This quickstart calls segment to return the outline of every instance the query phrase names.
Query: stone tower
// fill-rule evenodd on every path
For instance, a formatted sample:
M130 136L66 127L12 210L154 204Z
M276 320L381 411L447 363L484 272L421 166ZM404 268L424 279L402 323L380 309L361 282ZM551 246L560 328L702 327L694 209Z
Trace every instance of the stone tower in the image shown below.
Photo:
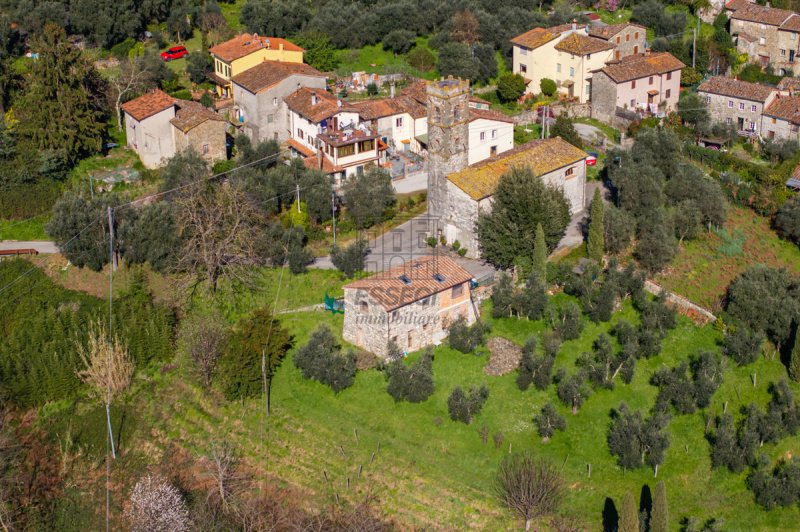
M427 83L428 139L428 215L441 219L446 214L445 209L447 189L445 177L468 166L469 98L469 81L450 77Z

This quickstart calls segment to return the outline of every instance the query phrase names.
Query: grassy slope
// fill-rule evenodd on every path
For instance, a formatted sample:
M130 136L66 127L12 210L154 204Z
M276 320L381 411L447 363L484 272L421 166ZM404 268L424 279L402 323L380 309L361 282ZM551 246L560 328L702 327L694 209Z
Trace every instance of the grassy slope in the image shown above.
M46 213L23 221L18 220L16 221L0 220L0 240L18 240L22 241L29 240L48 240L50 239L44 229L45 225L49 219L50 213Z
M359 49L348 49L336 50L336 55L340 62L337 72L342 75L362 71L369 73L385 73L393 71L404 71L413 76L428 79L436 79L437 75L435 71L421 72L409 66L404 55L396 55L390 51L384 50L381 43L376 44L365 46ZM427 47L427 37L417 37L415 46ZM436 51L428 48L434 54L436 58Z
M368 492L376 495L386 513L415 526L505 528L517 525L494 501L491 488L494 468L510 445L514 449L530 449L563 465L569 489L562 510L578 518L586 528L599 529L605 497L610 496L618 503L627 490L638 494L643 484L655 485L651 470L643 469L623 475L605 445L610 410L625 400L631 407L648 410L657 392L647 381L656 368L673 366L701 348L713 348L718 334L712 327L698 328L684 320L665 342L663 355L639 363L633 383L595 393L574 418L555 398L555 390L519 392L512 375L490 378L481 373L487 357L460 354L442 346L437 350L434 368L437 392L423 404L395 404L385 391L383 375L375 370L359 373L354 386L335 396L326 386L304 380L288 359L274 380L272 417L264 422L258 400L220 406L178 377L166 379L138 401L156 439L180 441L191 450L202 450L212 436L230 435L246 452L253 465L304 491L321 503L330 501L334 492L355 501ZM744 483L745 476L710 470L709 447L703 437L704 413L674 418L669 427L672 443L658 477L667 483L673 527L683 516L722 517L731 530L788 529L800 518L797 508L766 512L757 507ZM783 377L786 371L777 361L762 360L748 368L728 368L722 388L716 393L710 412L719 413L725 400L731 412L751 401L766 403L768 383ZM470 427L448 420L446 398L454 386L486 383L492 392L485 408ZM543 445L531 422L534 411L552 399L568 421L568 430ZM301 346L318 323L326 323L339 334L343 316L314 312L284 315L281 320ZM555 365L574 372L574 361L609 324L588 324L580 339L565 343ZM493 333L521 342L529 335L543 330L543 323L502 319L493 321ZM506 436L501 451L482 443L477 431L483 425ZM312 277L294 287L303 304L314 300L318 279ZM773 460L800 445L798 437L763 449ZM626 307L620 315L635 321L635 312ZM751 385L749 374L758 372L758 388ZM586 479L587 462L592 464L592 478ZM370 465L379 441L381 450ZM327 473L332 483L323 482L323 471ZM350 492L345 488L348 476L352 484ZM358 431L359 445L355 445L354 429Z
M655 279L667 288L683 295L702 306L718 311L727 286L737 275L755 263L762 263L770 266L785 267L800 275L800 250L794 245L781 239L771 230L768 220L743 207L731 207L724 227L725 233L708 233L693 241L684 243L680 252L667 270ZM740 252L736 253L736 245L731 246L730 241L742 243Z

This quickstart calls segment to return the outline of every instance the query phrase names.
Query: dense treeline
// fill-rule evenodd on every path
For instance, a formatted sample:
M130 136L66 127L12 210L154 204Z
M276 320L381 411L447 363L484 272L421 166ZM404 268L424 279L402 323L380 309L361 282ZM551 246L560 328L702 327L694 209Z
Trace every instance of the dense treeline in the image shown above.
M0 328L4 340L0 345L0 394L17 404L27 406L75 396L83 388L76 372L82 368L76 345L87 343L89 326L99 320L108 321L108 305L103 300L78 292L74 292L57 286L37 269L26 275L25 283L10 289L0 307ZM153 303L151 296L143 287L142 279L135 276L130 286L117 300L114 310L114 331L127 346L131 358L140 369L155 360L165 360L172 352L172 339L175 320L171 310ZM5 286L30 269L29 263L21 260L0 263L0 285Z

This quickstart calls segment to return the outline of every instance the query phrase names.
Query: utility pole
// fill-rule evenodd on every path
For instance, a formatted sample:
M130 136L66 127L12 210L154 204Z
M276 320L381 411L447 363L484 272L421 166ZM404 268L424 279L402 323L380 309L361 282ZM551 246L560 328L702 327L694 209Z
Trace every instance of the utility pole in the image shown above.
M107 212L109 227L109 246L110 260L109 283L109 345L113 345L113 282L114 260L114 245L113 210L109 205ZM116 455L110 413L111 394L110 385L110 379L107 380L106 401L106 410L108 433L113 459L116 459ZM111 371L110 364L107 370Z
M301 212L300 205L300 191L299 184L296 184L296 192L297 208L297 212L300 213Z
M333 239L333 244L335 247L336 243L336 229L335 206L335 192L332 191L331 199L332 213L332 217Z

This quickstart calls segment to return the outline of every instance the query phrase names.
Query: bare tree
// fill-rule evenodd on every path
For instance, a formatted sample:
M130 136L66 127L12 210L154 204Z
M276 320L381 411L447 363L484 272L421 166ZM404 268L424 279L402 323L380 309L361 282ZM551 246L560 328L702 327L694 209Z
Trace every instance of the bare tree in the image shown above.
M132 531L137 532L182 532L189 529L189 514L188 509L178 489L160 475L148 475L138 480L131 493L128 506L124 514L128 520Z
M209 282L212 291L216 291L219 280L225 278L246 283L249 279L245 265L253 263L256 257L254 243L257 232L258 215L244 193L236 186L229 184L221 185L208 183L198 185L188 194L180 196L176 201L178 209L177 219L179 235L184 243L178 263L178 270L196 273L197 282L203 278Z
M193 314L182 321L178 341L180 348L189 355L194 362L202 380L206 387L210 387L217 363L227 344L229 335L228 326L221 314L217 310L209 313Z
M236 470L240 460L239 453L233 444L226 440L213 443L207 456L208 472L210 476L214 479L215 488L213 492L214 496L218 497L221 504L225 507L228 503L228 499L237 480Z
M142 56L130 59L126 59L121 62L119 71L111 75L108 79L111 102L115 108L117 119L118 130L122 132L122 105L129 97L150 87L154 84L153 75Z
M91 386L93 395L99 398L111 400L122 393L129 387L134 370L134 365L130 358L127 349L116 336L109 341L104 323L99 321L90 327L88 341L88 345L78 342L77 347L78 353L85 368L77 373L80 379Z
M563 482L557 470L552 464L535 458L528 453L524 452L507 456L500 465L496 477L496 488L498 496L505 505L525 520L525 529L530 530L531 521L535 518L552 513L557 509L563 489Z

